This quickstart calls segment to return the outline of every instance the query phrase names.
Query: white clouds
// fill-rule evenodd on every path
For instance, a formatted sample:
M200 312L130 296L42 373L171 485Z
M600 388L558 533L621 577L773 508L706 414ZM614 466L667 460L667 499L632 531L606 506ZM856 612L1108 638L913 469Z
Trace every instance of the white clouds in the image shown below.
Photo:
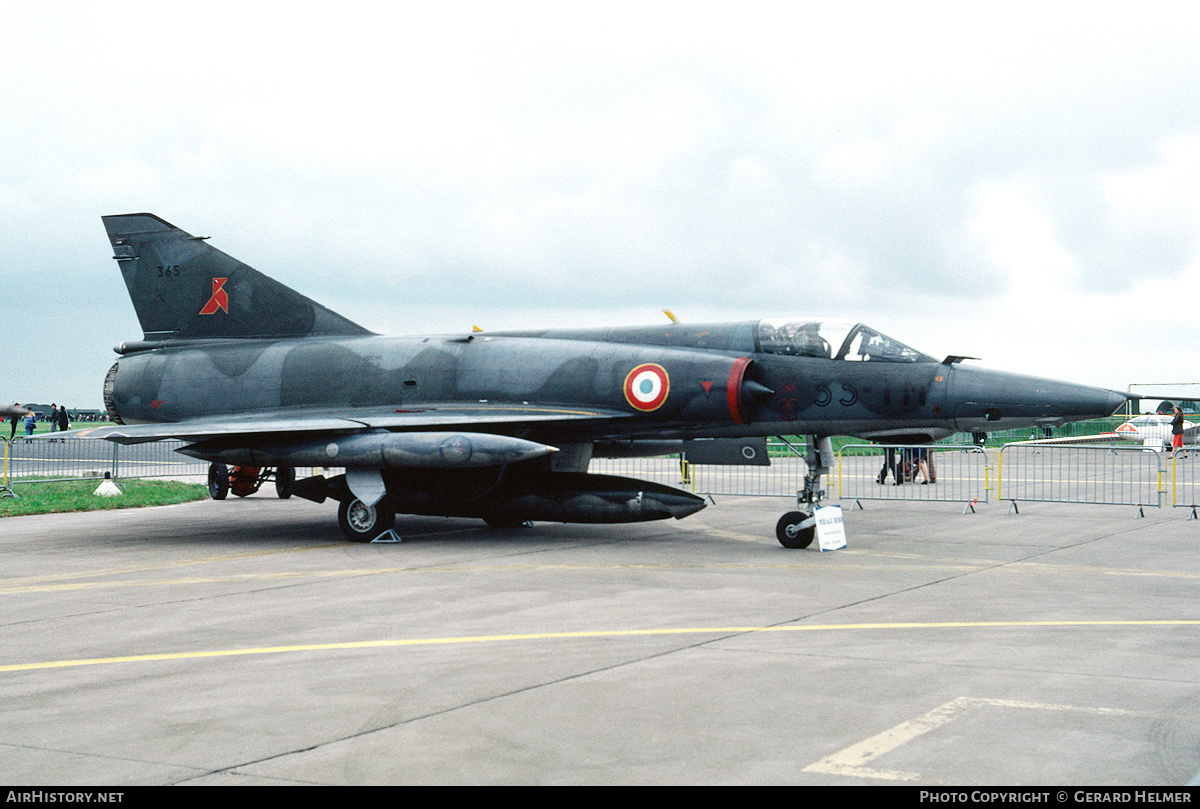
M1145 170L1104 177L1105 196L1111 208L1115 224L1125 222L1137 226L1179 211L1185 213L1193 226L1200 227L1200 135L1167 139L1160 147L1162 162Z
M1123 270L1133 276L1175 275L1195 261L1197 243L1200 236L1200 136L1171 138L1161 146L1162 162L1143 170L1105 176L1103 180L1103 190L1115 249L1119 250Z
M111 196L116 196L134 199L148 195L159 196L164 180L163 172L139 160L127 158L109 164L76 166L76 171L57 178L53 192L61 198L78 194L81 198L99 201Z
M1031 194L1028 183L989 183L979 188L969 223L970 232L984 244L991 261L1008 281L1006 292L1009 297L1026 298L1048 295L1058 297L1072 292L1078 278L1074 257L1055 240L1053 220Z
M666 3L344 4L321 10L216 1L200 9L145 3L14 8L1 64L0 101L9 113L0 140L0 236L22 256L0 267L5 280L63 272L110 280L79 294L80 312L100 301L123 317L126 305L97 222L100 214L149 209L374 328L410 331L478 319L493 327L654 320L662 304L695 321L815 312L859 317L930 351L976 351L1013 368L1055 336L1062 344L1122 341L1073 378L1119 385L1137 360L1138 334L1193 328L1147 302L1175 292L1197 293L1200 204L1200 98L1191 87L1200 59L1192 41L1200 11L1017 3L1003 8L945 4ZM105 348L137 330L131 315L95 338ZM93 396L98 370L80 369L82 396ZM1150 321L1105 331L1093 325L1095 311L1117 323ZM24 328L42 324L31 306ZM398 318L379 302L394 296Z

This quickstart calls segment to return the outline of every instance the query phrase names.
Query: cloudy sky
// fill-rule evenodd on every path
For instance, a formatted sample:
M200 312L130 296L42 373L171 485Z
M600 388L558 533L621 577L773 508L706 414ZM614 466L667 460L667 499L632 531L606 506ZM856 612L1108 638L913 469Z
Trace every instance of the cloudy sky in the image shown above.
M0 397L96 408L114 344L141 336L100 222L102 214L151 211L376 332L397 333L661 322L663 306L692 321L826 314L859 319L928 353L980 356L986 365L1109 387L1200 380L1196 304L1200 291L1200 12L1178 3L709 3L357 2L284 4L218 1L202 3L5 3L0 66L0 260L0 319L11 342Z

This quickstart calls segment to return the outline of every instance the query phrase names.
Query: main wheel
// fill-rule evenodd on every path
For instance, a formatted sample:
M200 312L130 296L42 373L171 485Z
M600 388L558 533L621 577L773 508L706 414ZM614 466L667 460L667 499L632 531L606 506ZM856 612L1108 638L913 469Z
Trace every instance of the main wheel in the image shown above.
M230 488L228 467L224 464L218 463L212 463L209 468L207 482L208 490L212 499L217 500L222 500L226 498Z
M379 504L370 507L356 498L347 502L342 502L339 507L339 524L345 537L350 541L363 542L370 542L394 526L395 514Z
M295 469L291 467L278 467L275 471L275 486L278 498L283 499L287 499L291 497L292 493L292 487L295 481Z
M791 549L800 549L807 548L812 542L815 535L815 521L811 515L805 512L795 511L787 513L781 517L776 526L777 539L783 547Z

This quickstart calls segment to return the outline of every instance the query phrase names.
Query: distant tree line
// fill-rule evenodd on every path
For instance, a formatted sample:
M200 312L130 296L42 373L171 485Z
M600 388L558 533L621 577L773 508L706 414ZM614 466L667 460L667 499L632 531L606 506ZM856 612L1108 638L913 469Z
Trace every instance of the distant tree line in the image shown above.
M71 422L96 422L109 420L107 413L102 410L77 409L68 407L67 411ZM33 411L38 421L49 421L51 417L51 404L23 403L21 407Z

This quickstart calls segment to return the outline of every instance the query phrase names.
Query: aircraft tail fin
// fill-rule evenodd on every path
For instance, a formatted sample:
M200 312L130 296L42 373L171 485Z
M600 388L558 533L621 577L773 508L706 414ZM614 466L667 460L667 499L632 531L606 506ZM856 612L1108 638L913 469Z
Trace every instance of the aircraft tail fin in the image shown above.
M144 333L144 340L154 342L172 339L295 337L311 335L367 335L371 332L207 244L202 237L194 237L153 214L141 213L102 217L117 260Z

